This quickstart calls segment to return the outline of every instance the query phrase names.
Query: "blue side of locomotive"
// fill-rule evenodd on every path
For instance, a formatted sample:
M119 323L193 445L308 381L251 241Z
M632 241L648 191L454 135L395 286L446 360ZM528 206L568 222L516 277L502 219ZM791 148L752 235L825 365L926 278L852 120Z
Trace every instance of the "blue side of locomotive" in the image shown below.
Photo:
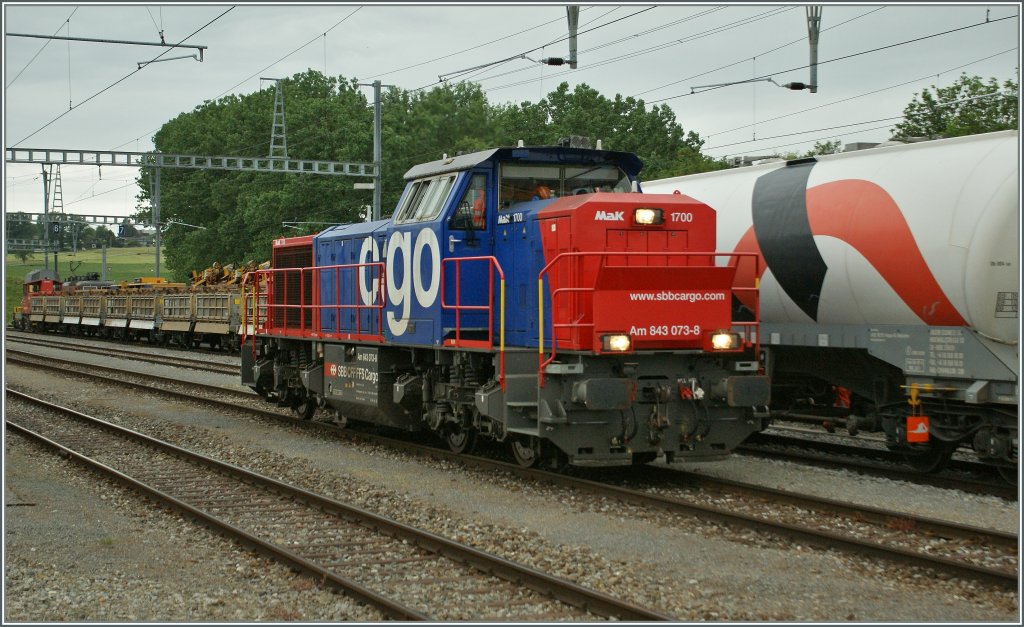
M483 177L487 208L499 207L498 162L513 160L556 164L567 162L614 164L634 181L641 163L630 153L580 151L562 148L505 148L452 158L428 171L418 165L405 174L409 183L391 220L333 226L314 237L314 260L319 269L321 333L381 334L386 342L419 346L437 346L454 337L456 325L463 337L481 337L489 330L497 334L497 324L481 309L462 309L457 315L452 305L499 308L498 276L491 264L484 260L452 261L467 257L493 257L506 274L505 339L510 346L538 346L537 294L536 281L546 262L536 216L555 200L532 197L516 202L512 212L506 200L501 212L488 211L481 226L457 223L453 218L475 177ZM426 218L402 217L402 212L417 193L430 194L432 186L440 186L436 208ZM374 262L384 263L387 299L380 317L375 309L351 306L362 292L364 298L376 292L381 268L368 266ZM425 176L431 183L418 187Z

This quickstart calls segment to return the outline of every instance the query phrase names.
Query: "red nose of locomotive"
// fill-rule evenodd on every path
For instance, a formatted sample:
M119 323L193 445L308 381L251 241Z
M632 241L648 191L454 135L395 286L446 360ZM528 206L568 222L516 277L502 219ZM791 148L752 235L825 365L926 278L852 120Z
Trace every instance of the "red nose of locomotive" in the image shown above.
M539 220L547 264L545 273L551 292L551 313L555 337L560 348L601 352L624 352L649 349L670 350L742 350L743 340L733 332L732 305L737 263L733 255L716 255L716 214L712 208L683 195L605 193L561 198L543 211Z

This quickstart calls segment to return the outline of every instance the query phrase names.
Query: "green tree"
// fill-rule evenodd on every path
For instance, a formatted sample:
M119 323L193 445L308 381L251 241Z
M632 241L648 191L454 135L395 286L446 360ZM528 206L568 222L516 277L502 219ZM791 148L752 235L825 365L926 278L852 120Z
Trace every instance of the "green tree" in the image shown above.
M813 148L802 154L791 152L777 156L788 161L824 155L834 154L842 152L842 144L840 139L822 142L816 142Z
M931 89L914 95L913 100L904 108L904 121L894 127L890 138L926 137L932 139L942 137L951 137L1018 128L1018 82L1008 78L1001 86L994 77L985 82L978 76L969 77L964 73L950 86L939 88L932 84Z
M108 247L112 247L113 243L116 239L116 234L106 227L102 225L98 225L95 230L95 237L93 241L97 246L101 246L105 244Z
M280 223L287 220L337 222L358 221L359 207L367 202L367 192L353 190L354 178L343 176L280 174L208 170L194 171L167 169L161 173L161 208L163 216L174 216L175 221L203 227L170 226L163 235L168 266L176 280L186 280L191 270L207 268L214 260L224 264L269 259L272 239L288 234ZM290 158L350 162L368 162L372 153L372 110L354 82L309 71L283 81L288 153ZM169 153L251 156L268 156L274 108L274 89L266 89L246 96L232 95L205 103L165 124L153 139L158 150ZM152 191L148 171L140 176L140 206L136 219L151 219Z
M566 135L583 135L602 140L605 149L636 152L645 164L643 177L650 179L718 169L725 165L700 153L703 140L693 131L685 131L667 106L646 107L644 101L618 95L609 99L588 86L563 84L536 103L491 105L479 84L459 82L415 92L392 87L382 94L382 215L389 216L405 188L404 175L413 165L490 147L513 146L521 139L528 145L551 145ZM191 271L209 267L215 260L223 264L269 259L272 239L299 234L284 228L283 221L345 223L362 220L362 208L371 202L370 192L353 189L354 178L342 176L166 169L161 172L161 215L204 229L171 226L162 234L168 268L176 280L186 280ZM372 157L372 108L355 80L326 76L311 70L282 80L289 158L368 163ZM244 156L267 156L274 108L273 88L246 95L232 95L206 102L164 124L154 137L156 149L165 153ZM152 221L151 173L144 168L138 182L142 190L135 220Z
M814 156L834 154L842 152L842 143L839 139L822 142L815 142L814 147L803 155L805 158Z
M8 239L31 239L35 237L37 232L36 227L31 221L28 215L23 212L5 213L5 231Z

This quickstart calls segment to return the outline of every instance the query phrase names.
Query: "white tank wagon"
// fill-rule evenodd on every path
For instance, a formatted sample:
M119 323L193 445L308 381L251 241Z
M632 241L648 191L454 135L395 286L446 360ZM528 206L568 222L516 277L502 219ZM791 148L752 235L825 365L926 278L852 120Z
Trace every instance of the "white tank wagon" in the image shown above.
M642 183L646 193L681 193L713 207L718 213L719 240L725 250L760 252L763 260L759 280L763 346L767 347L772 368L774 400L779 407L835 405L834 390L840 388L839 404L845 405L845 390L852 390L852 429L885 429L891 447L902 449L916 466L926 470L941 467L957 444L965 441L1008 476L1017 476L1020 258L1019 136L1015 130L766 164ZM748 286L755 281L753 262L738 275Z

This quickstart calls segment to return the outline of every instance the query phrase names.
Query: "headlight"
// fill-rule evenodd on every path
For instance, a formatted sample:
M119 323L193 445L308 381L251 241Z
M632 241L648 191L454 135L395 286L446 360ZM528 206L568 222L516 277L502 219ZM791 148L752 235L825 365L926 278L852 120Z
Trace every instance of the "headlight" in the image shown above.
M636 208L634 211L634 223L640 225L658 225L663 223L663 210L659 208Z
M630 350L631 346L631 341L629 335L607 335L601 336L602 348L602 352L626 352Z
M712 350L731 350L735 349L739 346L740 340L738 334L721 331L719 332L715 332L711 337L711 344Z

